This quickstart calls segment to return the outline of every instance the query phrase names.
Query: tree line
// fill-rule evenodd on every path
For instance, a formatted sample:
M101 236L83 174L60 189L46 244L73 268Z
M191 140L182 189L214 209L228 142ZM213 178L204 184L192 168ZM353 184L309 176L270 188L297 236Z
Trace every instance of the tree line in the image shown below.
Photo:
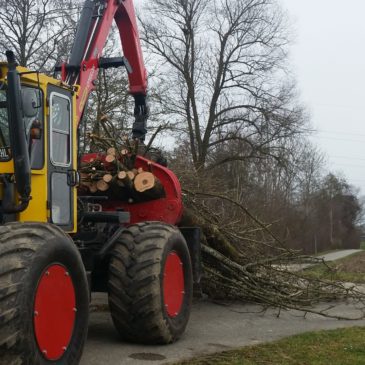
M244 206L289 247L311 253L337 248L358 248L360 244L362 207L357 191L342 176L327 169L325 157L309 140L310 117L299 99L295 80L291 75L287 57L290 46L290 28L284 11L275 0L156 0L141 4L139 22L145 57L150 76L151 135L158 126L162 126L161 136L157 139L164 148L171 167L178 175L184 188L190 192L199 190L220 196L224 195ZM8 47L14 50L19 64L51 74L55 64L67 59L76 29L82 1L58 0L0 0L0 51L2 55ZM87 118L81 129L83 151L96 150L87 140L87 133L101 133L98 122L103 114L107 114L119 131L128 131L133 120L131 100L127 95L127 80L125 70L100 72L96 91L90 98ZM202 203L211 216L217 217L216 223L240 248L249 247L256 240L267 241L246 216L221 201L206 199ZM120 47L118 39L112 33L104 55L117 55ZM166 147L166 140L171 142L171 147Z

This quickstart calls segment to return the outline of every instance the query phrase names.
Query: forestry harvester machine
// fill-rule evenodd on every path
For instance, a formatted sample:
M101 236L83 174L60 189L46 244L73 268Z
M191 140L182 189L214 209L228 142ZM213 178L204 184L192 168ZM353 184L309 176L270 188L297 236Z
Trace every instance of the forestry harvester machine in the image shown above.
M68 62L55 67L60 76L54 78L17 66L14 54L7 50L7 62L0 63L0 344L0 364L61 364L70 365L79 363L87 333L90 292L107 292L114 325L124 340L150 344L170 343L178 339L187 325L191 306L193 283L199 281L199 229L178 227L182 214L181 188L177 178L168 168L138 155L133 160L133 170L151 172L163 191L158 196L147 199L130 199L127 195L87 194L79 189L81 167L96 160L105 168L122 164L118 159L108 164L102 154L79 155L79 128L90 93L94 90L99 70L123 66L127 69L131 94L135 100L135 118L131 142L143 141L146 133L147 107L147 82L133 4L133 0L85 0L74 44ZM124 57L102 58L102 52L114 20L119 30ZM127 177L130 184L133 177Z

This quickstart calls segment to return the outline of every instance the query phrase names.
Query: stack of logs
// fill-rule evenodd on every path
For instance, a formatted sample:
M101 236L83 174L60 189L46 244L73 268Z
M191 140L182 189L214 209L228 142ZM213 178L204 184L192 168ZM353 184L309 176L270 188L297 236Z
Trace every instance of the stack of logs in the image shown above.
M136 158L136 154L132 153L130 149L126 148L119 149L115 147L111 147L107 149L106 154L97 154L97 157L89 159L88 162L82 162L80 169L80 183L79 190L81 194L105 195L111 198L119 200L128 201L129 203L146 201L163 197L164 193L163 187L152 171L152 165L149 165L149 171L134 167Z

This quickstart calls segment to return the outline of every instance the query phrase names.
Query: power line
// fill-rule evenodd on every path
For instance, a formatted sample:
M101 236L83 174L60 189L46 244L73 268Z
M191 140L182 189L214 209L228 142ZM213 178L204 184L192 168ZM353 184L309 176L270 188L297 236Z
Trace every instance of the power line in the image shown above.
M311 130L314 132L325 134L332 134L343 135L360 136L365 137L365 135L364 133L356 132L352 132L338 131L326 130L319 129L315 130Z
M329 137L323 136L319 136L313 135L309 137L329 140L339 141L352 142L361 143L365 143L365 139L361 140L357 140L341 138ZM365 138L365 135L364 136Z
M365 169L365 166L365 165L355 165L343 163L330 162L331 164L336 165L344 166L348 167L352 167L363 168ZM365 171L364 169L364 174L365 172Z
M311 138L324 139L332 141L352 142L361 143L365 143L365 139L358 139L342 138L332 137L320 136L312 135Z
M355 109L360 110L364 110L365 108L361 106L357 105L358 106L350 105L329 104L323 103L319 104L315 103L311 104L311 105L322 108L333 108L346 109L350 109L354 110Z
M360 158L348 156L342 156L328 155L329 158L334 158L343 159L350 160L365 161L365 158Z

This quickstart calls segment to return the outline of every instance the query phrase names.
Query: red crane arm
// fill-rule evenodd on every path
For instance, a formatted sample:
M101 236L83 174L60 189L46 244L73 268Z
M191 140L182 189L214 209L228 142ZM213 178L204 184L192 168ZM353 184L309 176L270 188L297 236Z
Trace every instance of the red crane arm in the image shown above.
M146 94L147 88L147 73L145 69L141 47L140 40L133 2L133 0L127 0L122 3L115 15L115 20L118 28L123 49L124 55L131 65L133 71L129 73L130 93L133 94Z
M71 55L68 63L61 66L62 80L71 85L79 85L77 104L77 123L79 123L84 112L85 106L90 94L95 88L96 80L100 68L116 67L125 65L128 71L130 93L135 97L136 105L135 112L137 124L142 122L145 131L145 121L148 115L148 109L146 104L147 84L147 73L144 64L133 0L86 0L84 5ZM119 30L124 56L123 58L106 59L101 56L114 20ZM134 137L142 138L142 132Z

